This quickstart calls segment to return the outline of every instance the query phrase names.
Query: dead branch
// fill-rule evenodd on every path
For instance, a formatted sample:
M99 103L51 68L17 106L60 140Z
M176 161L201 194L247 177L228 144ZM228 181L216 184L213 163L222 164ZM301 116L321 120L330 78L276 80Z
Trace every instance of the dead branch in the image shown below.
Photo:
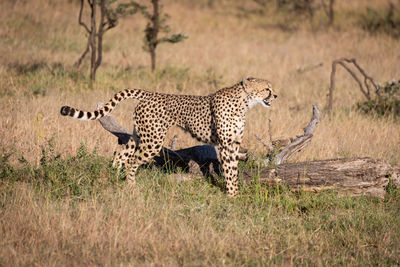
M336 66L337 64L341 65L344 69L348 71L349 73L357 83L359 86L360 90L363 94L369 101L371 100L370 89L368 82L372 83L375 89L375 93L379 94L378 87L372 78L366 74L364 70L359 66L354 58L349 59L345 58L341 58L333 61L332 64L332 69L330 77L329 98L328 112L330 117L332 113L333 97L333 91L335 87L335 82ZM364 86L356 74L347 64L353 64L361 75L364 77Z
M79 71L80 66L82 63L84 59L90 50L90 43L89 39L86 47L86 48L80 57L74 65ZM89 38L90 40L90 35Z
M84 6L84 0L81 0L80 10L79 12L78 21L79 25L81 25L89 34L90 32L90 31L88 27L82 20L82 14ZM90 2L89 3L90 5Z
M313 107L313 114L311 120L308 125L304 128L304 133L303 135L298 137L287 146L276 156L274 160L274 164L278 165L287 162L289 158L293 156L296 153L300 151L311 142L312 137L317 125L320 121L321 113L319 109L318 104L314 104Z
M257 134L254 134L255 138L268 150L268 154L273 153L274 151L274 147L272 146L272 142L270 143L268 143L262 138Z
M135 130L134 128L133 135L120 125L112 115L108 115L99 119L99 121L102 127L114 135L118 137L118 144L123 145L123 144L127 144L130 139L133 138L138 138L135 134ZM98 103L96 110L101 109L104 105L103 103Z

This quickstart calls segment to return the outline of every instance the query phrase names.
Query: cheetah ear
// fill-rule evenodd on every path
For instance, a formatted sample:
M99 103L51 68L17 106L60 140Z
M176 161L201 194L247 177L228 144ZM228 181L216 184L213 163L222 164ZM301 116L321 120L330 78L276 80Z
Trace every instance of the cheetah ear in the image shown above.
M242 78L242 85L244 88L245 90L247 87L247 82L249 78L250 77L246 76Z

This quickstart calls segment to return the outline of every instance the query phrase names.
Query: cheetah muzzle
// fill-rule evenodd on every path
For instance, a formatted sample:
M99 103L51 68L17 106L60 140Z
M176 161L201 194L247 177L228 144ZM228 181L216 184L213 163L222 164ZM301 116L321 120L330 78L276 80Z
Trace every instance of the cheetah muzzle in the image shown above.
M63 106L60 111L61 115L83 120L96 120L110 113L121 101L131 98L139 100L134 113L134 122L137 133L137 140L133 140L128 143L125 149L120 152L116 158L116 163L119 168L126 166L128 182L135 183L135 174L139 166L148 162L161 150L168 129L174 125L178 125L199 141L211 144L217 144L219 148L221 163L226 183L226 188L228 196L235 196L238 192L238 152L243 137L247 110L260 103L263 107L270 107L273 100L277 98L269 81L250 77L230 87L220 89L216 93L206 96L176 95L151 92L138 89L126 89L118 93L101 109L91 112L82 111L68 106Z

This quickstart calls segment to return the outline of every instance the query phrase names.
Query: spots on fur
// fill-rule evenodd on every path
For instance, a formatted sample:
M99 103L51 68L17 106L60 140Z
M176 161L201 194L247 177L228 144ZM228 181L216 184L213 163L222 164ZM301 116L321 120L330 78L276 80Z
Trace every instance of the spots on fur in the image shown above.
M148 162L161 150L166 134L171 126L177 125L191 134L193 138L206 143L218 144L220 152L222 167L226 183L226 188L228 196L235 196L238 192L238 153L243 136L247 111L256 104L260 104L267 108L276 97L269 81L255 78L248 78L230 87L224 88L211 95L205 96L177 95L148 92L140 89L126 89L118 93L101 109L97 110L92 113L78 110L67 106L62 107L60 111L61 115L68 116L83 120L97 119L111 112L118 103L127 98L135 98L140 101L136 107L134 114L134 119L138 140L129 142L124 150L119 153L115 160L118 167L127 166L128 170L127 180L135 184L135 174L139 166Z

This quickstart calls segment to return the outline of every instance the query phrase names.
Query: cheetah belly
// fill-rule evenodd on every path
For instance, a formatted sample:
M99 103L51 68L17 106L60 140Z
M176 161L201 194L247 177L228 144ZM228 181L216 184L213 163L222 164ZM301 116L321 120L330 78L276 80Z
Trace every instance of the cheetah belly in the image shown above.
M211 126L211 122L199 121L201 122L197 122L187 123L184 125L179 125L180 127L191 134L191 136L199 141L206 143L212 143L215 138L211 137L213 136L213 131Z
M187 116L182 116L181 119L177 120L177 125L187 132L189 132L193 138L197 139L197 140L205 143L212 144L216 142L216 135L215 126L214 128L210 112L203 110L203 114L189 113L184 114Z

